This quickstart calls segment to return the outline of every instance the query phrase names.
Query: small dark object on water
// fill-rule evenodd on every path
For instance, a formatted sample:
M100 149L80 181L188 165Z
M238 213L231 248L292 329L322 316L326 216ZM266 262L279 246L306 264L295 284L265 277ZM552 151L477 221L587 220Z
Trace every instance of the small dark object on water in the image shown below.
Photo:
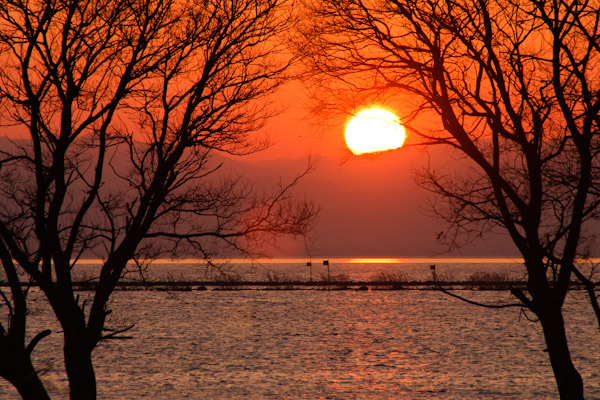
M370 289L365 285L361 286L357 289L359 290L364 291L366 291Z
M203 291L207 290L206 286L198 286L196 290Z

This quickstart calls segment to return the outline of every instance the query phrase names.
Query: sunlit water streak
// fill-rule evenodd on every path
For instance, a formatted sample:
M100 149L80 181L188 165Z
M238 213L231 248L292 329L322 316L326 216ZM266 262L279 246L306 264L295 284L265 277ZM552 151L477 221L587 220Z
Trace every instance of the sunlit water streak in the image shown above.
M167 292L140 291L116 291L111 307L117 325L136 324L130 340L108 342L95 350L94 356L101 399L420 399L553 399L558 397L539 325L528 321L517 309L490 310L468 305L436 291L332 291L314 290L276 291L268 290ZM582 291L569 296L565 311L573 358L586 383L586 399L600 398L600 356L599 337L592 312ZM67 384L61 361L61 336L45 303L35 291L30 324L36 328L52 327L54 334L42 341L34 353L36 365L47 370L43 376L55 399L67 398ZM506 292L461 291L465 295L483 302L510 298ZM0 399L18 398L12 388L2 382L0 386Z

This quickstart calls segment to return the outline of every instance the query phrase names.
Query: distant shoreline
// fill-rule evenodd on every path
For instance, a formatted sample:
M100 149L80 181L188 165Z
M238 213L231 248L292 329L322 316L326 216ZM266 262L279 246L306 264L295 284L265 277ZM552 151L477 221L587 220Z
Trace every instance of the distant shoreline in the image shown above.
M526 282L522 281L447 281L443 282L427 281L409 281L387 282L363 281L315 281L311 282L305 281L274 282L256 281L124 281L117 284L116 290L144 290L167 291L244 290L362 290L382 291L387 290L484 290L504 291L513 288L526 289ZM74 289L80 291L90 291L95 289L96 284L92 282L73 282ZM584 286L577 282L572 282L571 290L584 290ZM5 287L9 284L5 282L0 282L0 286ZM28 286L24 282L21 286ZM33 283L30 287L37 287Z
M463 257L416 257L328 257L316 257L280 257L251 259L243 258L221 258L210 261L216 264L298 264L304 265L308 262L318 265L327 260L332 264L334 263L386 264L432 264L439 263L443 264L464 263L517 263L521 264L525 261L518 256L476 257L471 257L467 256ZM184 258L178 259L159 258L159 259L147 260L153 264L205 264L208 262L204 259ZM82 258L76 261L79 265L92 264L103 264L104 260L100 259L86 258Z

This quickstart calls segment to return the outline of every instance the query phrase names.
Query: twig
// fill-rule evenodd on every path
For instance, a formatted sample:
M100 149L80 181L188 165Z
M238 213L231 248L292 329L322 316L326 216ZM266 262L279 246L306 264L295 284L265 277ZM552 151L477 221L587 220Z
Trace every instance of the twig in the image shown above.
M448 295L473 305L479 306L487 308L492 308L499 309L497 308L517 307L522 307L525 305L522 303L518 303L496 304L490 304L482 303L472 300L468 299L464 297L451 292L443 288L439 282L435 282L439 290Z

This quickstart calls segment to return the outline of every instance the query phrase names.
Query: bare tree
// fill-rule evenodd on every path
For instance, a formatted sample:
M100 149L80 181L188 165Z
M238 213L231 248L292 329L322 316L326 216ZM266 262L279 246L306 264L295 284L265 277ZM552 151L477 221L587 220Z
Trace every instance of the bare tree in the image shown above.
M19 127L20 137L3 141L0 150L0 256L12 293L2 293L8 313L7 328L0 329L0 374L15 384L25 399L48 397L31 365L31 350L48 331L41 332L25 345L27 290L21 281L33 283L41 288L61 325L64 336L64 359L72 399L95 399L96 385L91 355L99 341L119 334L106 326L109 299L132 259L140 263L162 254L186 250L209 259L224 243L248 254L253 252L252 245L278 234L303 235L317 212L311 203L296 199L292 192L297 179L262 194L239 178L220 178L217 173L223 161L214 160L213 153L244 155L263 149L266 141L255 133L271 113L267 96L288 78L286 72L292 61L276 38L291 22L287 0L168 2L153 0L57 0L45 1L3 0L0 4L0 96L2 125ZM82 256L90 254L104 261L89 296L81 296L74 291L72 270ZM26 394L16 382L35 382Z
M409 132L426 145L444 145L455 154L468 160L458 174L430 167L419 176L419 182L438 195L437 213L449 223L448 239L482 235L492 228L500 228L508 233L523 256L527 273L527 291L511 290L519 301L540 319L561 399L583 399L583 382L571 360L563 322L562 307L568 292L576 261L594 242L594 223L598 216L600 112L600 3L591 1L443 0L358 0L312 2L311 19L303 30L305 55L321 88L326 87L330 98L352 98L330 95L332 90L366 99L396 100ZM431 120L427 123L439 129L424 129L419 121L424 115Z

